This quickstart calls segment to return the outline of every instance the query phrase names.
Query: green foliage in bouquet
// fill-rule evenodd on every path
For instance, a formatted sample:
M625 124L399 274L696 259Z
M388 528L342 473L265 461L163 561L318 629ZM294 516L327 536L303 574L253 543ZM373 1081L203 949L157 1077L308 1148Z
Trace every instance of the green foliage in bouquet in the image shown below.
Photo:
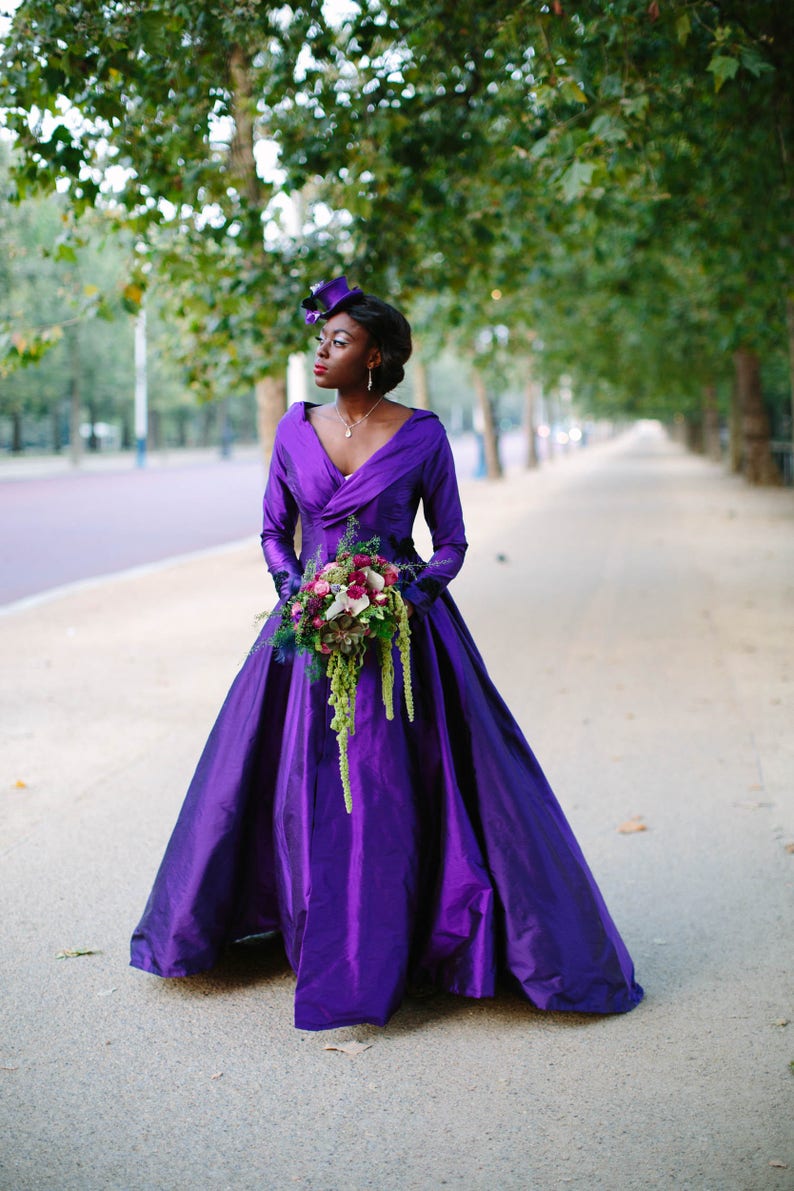
M392 645L396 642L402 666L405 703L409 721L415 718L410 669L410 630L406 605L396 585L402 568L380 555L380 538L374 537L366 541L356 541L357 522L351 517L334 559L322 565L319 553L305 569L299 591L284 604L279 625L269 643L283 655L297 651L312 655L308 670L311 679L327 676L330 683L329 704L335 711L330 725L337 735L341 774L346 810L352 810L348 746L349 737L354 735L357 686L366 651L372 644L378 651L382 697L387 720L394 719L393 687L395 675Z

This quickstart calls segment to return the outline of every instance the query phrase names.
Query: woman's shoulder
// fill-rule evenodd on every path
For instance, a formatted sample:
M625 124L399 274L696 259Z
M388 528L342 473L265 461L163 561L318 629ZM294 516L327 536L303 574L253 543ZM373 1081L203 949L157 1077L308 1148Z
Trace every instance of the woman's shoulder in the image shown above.
M300 424L304 423L308 420L309 412L316 404L306 401L299 401L290 404L280 420L280 425L290 425L294 423Z
M300 436L309 424L309 411L313 408L312 403L300 401L291 404L281 416L276 429L276 441L282 443L291 441L295 435Z
M413 430L417 434L427 441L433 444L447 438L446 431L443 423L437 414L427 409L414 408L407 423Z
M430 410L421 408L409 407L410 416L407 420L412 423L416 427L432 432L444 431L443 424L437 414Z

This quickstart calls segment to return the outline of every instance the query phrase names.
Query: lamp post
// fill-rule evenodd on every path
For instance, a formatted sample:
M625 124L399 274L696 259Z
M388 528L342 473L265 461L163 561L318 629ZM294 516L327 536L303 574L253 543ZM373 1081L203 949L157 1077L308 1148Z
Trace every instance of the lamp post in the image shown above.
M148 409L146 351L146 317L145 310L141 308L136 318L134 344L135 384L134 429L136 445L136 467L143 468L146 464L148 421Z

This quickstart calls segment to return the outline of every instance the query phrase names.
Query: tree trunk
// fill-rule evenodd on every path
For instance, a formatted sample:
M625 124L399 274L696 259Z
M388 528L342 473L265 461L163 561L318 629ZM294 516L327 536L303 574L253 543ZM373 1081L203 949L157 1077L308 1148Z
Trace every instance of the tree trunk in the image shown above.
M89 400L88 405L89 427L89 434L87 443L89 451L94 453L98 451L100 447L100 443L96 432L97 416L96 404L94 400Z
M256 105L251 78L249 58L239 45L234 45L229 60L229 71L232 93L232 114L235 125L235 131L230 148L229 175L239 183L241 192L256 215L262 214L263 186L257 174L254 150L255 142L255 117Z
M499 457L493 406L488 394L484 381L480 372L474 369L473 376L473 383L478 400L481 416L486 470L486 474L489 479L497 479L502 477L503 473Z
M70 334L69 353L70 370L69 381L69 456L72 467L79 467L82 458L83 448L81 430L80 354L79 333L77 327L73 327Z
M287 408L287 389L285 377L265 377L258 381L255 386L257 409L257 423L259 438L265 462L268 463L272 452L277 425Z
M717 402L716 387L712 385L706 385L703 390L702 414L703 420L703 436L705 452L709 458L715 461L720 461L722 454L720 436L720 423Z
M235 125L235 131L230 148L229 173L247 202L250 217L259 219L265 202L265 188L257 175L255 154L256 130L255 124L256 102L251 76L250 58L240 45L234 45L229 58L229 73L232 96L232 113ZM264 377L255 383L258 435L266 467L271 457L277 425L287 408L287 375L280 377Z
M703 428L702 419L693 417L689 415L685 415L685 440L687 448L694 453L702 454L704 449L703 438Z
M416 357L413 362L412 370L414 386L414 402L417 409L430 410L428 375L427 366L421 358Z
M23 417L21 409L17 407L11 411L12 432L11 451L14 454L20 454L24 452Z
M55 454L60 454L62 450L61 415L61 411L58 404L51 412L52 444L52 449Z
M770 423L763 399L760 377L760 365L757 353L742 347L734 355L734 362L741 414L741 425L743 449L743 474L749 483L757 485L775 485L780 483L780 476L770 451Z
M738 379L735 369L731 391L729 417L729 467L731 472L737 474L742 471L742 461L743 457L741 429L741 410Z
M790 379L789 379L791 398L791 427L792 447L794 450L794 297L789 296L787 300L787 320L789 349L790 371Z
M162 445L162 423L163 421L161 411L149 408L147 420L147 445L156 451L160 449Z
M539 458L537 450L536 423L536 408L537 386L530 373L525 388L523 418L526 442L525 465L527 469L533 469L539 466Z

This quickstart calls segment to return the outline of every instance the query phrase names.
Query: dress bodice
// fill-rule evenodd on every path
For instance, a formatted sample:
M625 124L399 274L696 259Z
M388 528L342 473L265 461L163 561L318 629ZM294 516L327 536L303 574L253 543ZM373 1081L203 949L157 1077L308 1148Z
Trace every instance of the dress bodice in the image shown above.
M405 596L422 615L460 569L466 550L466 541L451 452L444 430L435 414L416 409L387 442L347 478L327 455L308 417L308 403L292 406L279 424L264 502L262 542L266 560L282 599L296 590L307 562L318 556L321 562L333 557L351 518L355 519L360 540L378 536L382 553L396 563L421 564L412 540L412 531L420 500L433 538L433 556L403 583ZM301 555L297 558L293 539L299 518L301 525Z

